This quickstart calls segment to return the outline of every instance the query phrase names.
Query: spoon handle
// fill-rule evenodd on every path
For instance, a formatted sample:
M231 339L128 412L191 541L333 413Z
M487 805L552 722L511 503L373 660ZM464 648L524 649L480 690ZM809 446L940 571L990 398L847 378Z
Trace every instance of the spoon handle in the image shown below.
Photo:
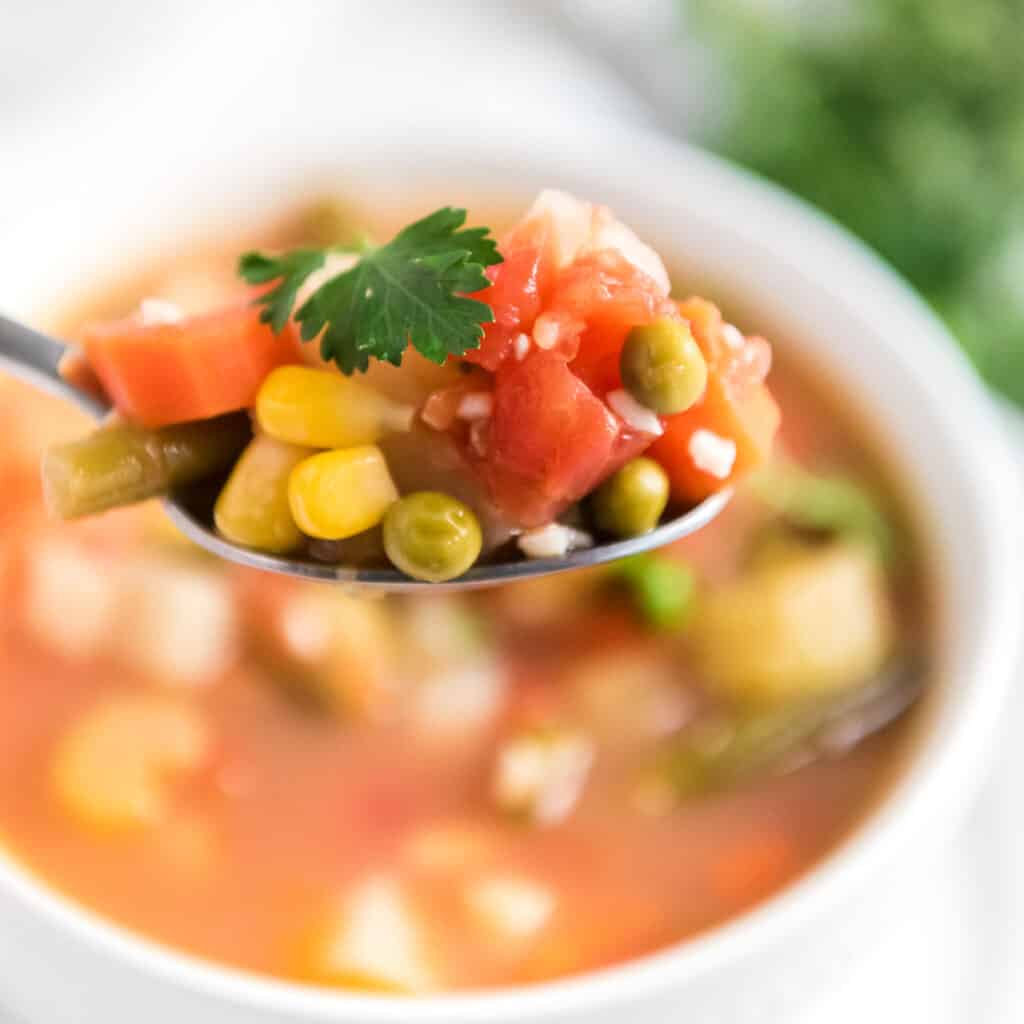
M58 369L60 361L66 350L65 345L16 321L0 314L0 368L48 393L73 402L94 418L100 419L109 412L109 407L99 399L76 389L61 377Z

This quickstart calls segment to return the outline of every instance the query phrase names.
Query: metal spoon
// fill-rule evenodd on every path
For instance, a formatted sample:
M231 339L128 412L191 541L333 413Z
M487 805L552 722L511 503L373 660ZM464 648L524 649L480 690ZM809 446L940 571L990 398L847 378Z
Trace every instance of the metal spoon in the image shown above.
M165 498L165 508L176 526L194 543L223 559L269 572L386 592L418 591L423 589L450 590L478 588L602 564L661 547L699 530L715 519L731 498L731 490L723 490L682 515L665 521L659 527L645 535L577 550L560 557L530 560L522 559L476 565L459 578L441 584L413 580L394 568L368 568L328 564L303 556L289 558L265 554L229 543L212 526L212 495L209 488L197 487ZM0 367L43 390L72 402L98 421L111 413L110 404L75 388L62 378L57 367L66 351L65 345L16 321L0 316Z

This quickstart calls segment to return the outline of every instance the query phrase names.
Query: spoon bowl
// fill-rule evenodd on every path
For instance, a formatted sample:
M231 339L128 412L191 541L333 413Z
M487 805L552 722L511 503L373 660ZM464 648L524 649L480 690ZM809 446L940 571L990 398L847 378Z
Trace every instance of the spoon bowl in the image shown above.
M663 547L701 529L717 517L731 499L732 489L722 490L681 515L665 519L657 528L643 535L575 550L557 558L517 559L476 564L460 577L441 583L416 580L393 568L348 566L326 563L307 556L285 557L266 554L228 542L213 528L213 502L217 494L207 485L199 484L164 498L164 505L172 521L188 539L217 557L267 572L346 585L353 588L383 592L408 592L430 588L436 590L460 590L480 588L599 565ZM0 315L0 367L42 390L69 401L95 419L102 420L112 413L111 406L103 399L76 388L63 378L58 367L67 350L66 345L17 321Z

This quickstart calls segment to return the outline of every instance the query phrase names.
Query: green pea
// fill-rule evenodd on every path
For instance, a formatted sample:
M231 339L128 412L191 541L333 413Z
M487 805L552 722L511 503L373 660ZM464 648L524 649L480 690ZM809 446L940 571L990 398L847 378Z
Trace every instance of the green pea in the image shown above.
M601 530L622 537L637 536L651 531L657 525L668 502L670 486L667 474L658 463L648 457L639 457L626 464L598 488L593 497L593 509L596 523Z
M385 550L391 562L410 577L431 582L440 582L460 576L472 566L478 557L482 546L481 530L476 516L468 506L444 493L424 491L407 495L391 505L383 520L383 537Z
M685 411L703 395L707 382L707 367L702 353L685 322L664 317L646 325L635 326L629 333L620 356L620 369L624 386L637 401L660 415L672 415Z

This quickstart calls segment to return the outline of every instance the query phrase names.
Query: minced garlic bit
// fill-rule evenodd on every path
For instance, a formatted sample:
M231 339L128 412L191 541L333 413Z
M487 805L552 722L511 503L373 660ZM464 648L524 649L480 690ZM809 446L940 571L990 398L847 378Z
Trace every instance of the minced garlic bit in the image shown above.
M563 730L525 732L510 739L499 750L493 782L493 796L499 808L509 814L542 825L558 824L569 815L582 793L594 756L593 744L582 734Z
M656 413L636 400L625 388L610 392L607 396L607 404L625 423L637 430L658 437L663 433L663 427Z
M529 336L525 333L519 333L513 341L513 349L514 355L517 361L523 361L528 354L531 346L531 341Z
M493 397L491 392L470 392L462 397L457 408L457 417L462 420L471 421L485 419L491 416L493 411Z
M497 876L480 880L470 885L465 894L466 904L474 916L486 929L502 938L523 939L535 934L548 922L555 908L555 897L549 889L529 879L512 876Z
M533 330L533 340L538 347L543 350L549 350L558 342L559 327L557 320L546 314L541 314L535 322Z
M550 523L544 526L527 531L519 536L518 545L523 554L530 558L537 559L561 557L571 551L593 546L593 537L584 531L557 523Z
M722 337L727 346L735 350L743 349L745 343L745 338L741 331L734 325L730 323L725 323L721 331Z
M145 298L141 300L139 311L139 319L144 326L153 326L163 324L171 324L179 322L184 319L185 314L181 307L175 303L165 299L157 298Z
M697 468L720 480L726 479L731 473L736 457L737 451L735 442L724 438L706 429L699 429L691 436L688 447L689 454Z

